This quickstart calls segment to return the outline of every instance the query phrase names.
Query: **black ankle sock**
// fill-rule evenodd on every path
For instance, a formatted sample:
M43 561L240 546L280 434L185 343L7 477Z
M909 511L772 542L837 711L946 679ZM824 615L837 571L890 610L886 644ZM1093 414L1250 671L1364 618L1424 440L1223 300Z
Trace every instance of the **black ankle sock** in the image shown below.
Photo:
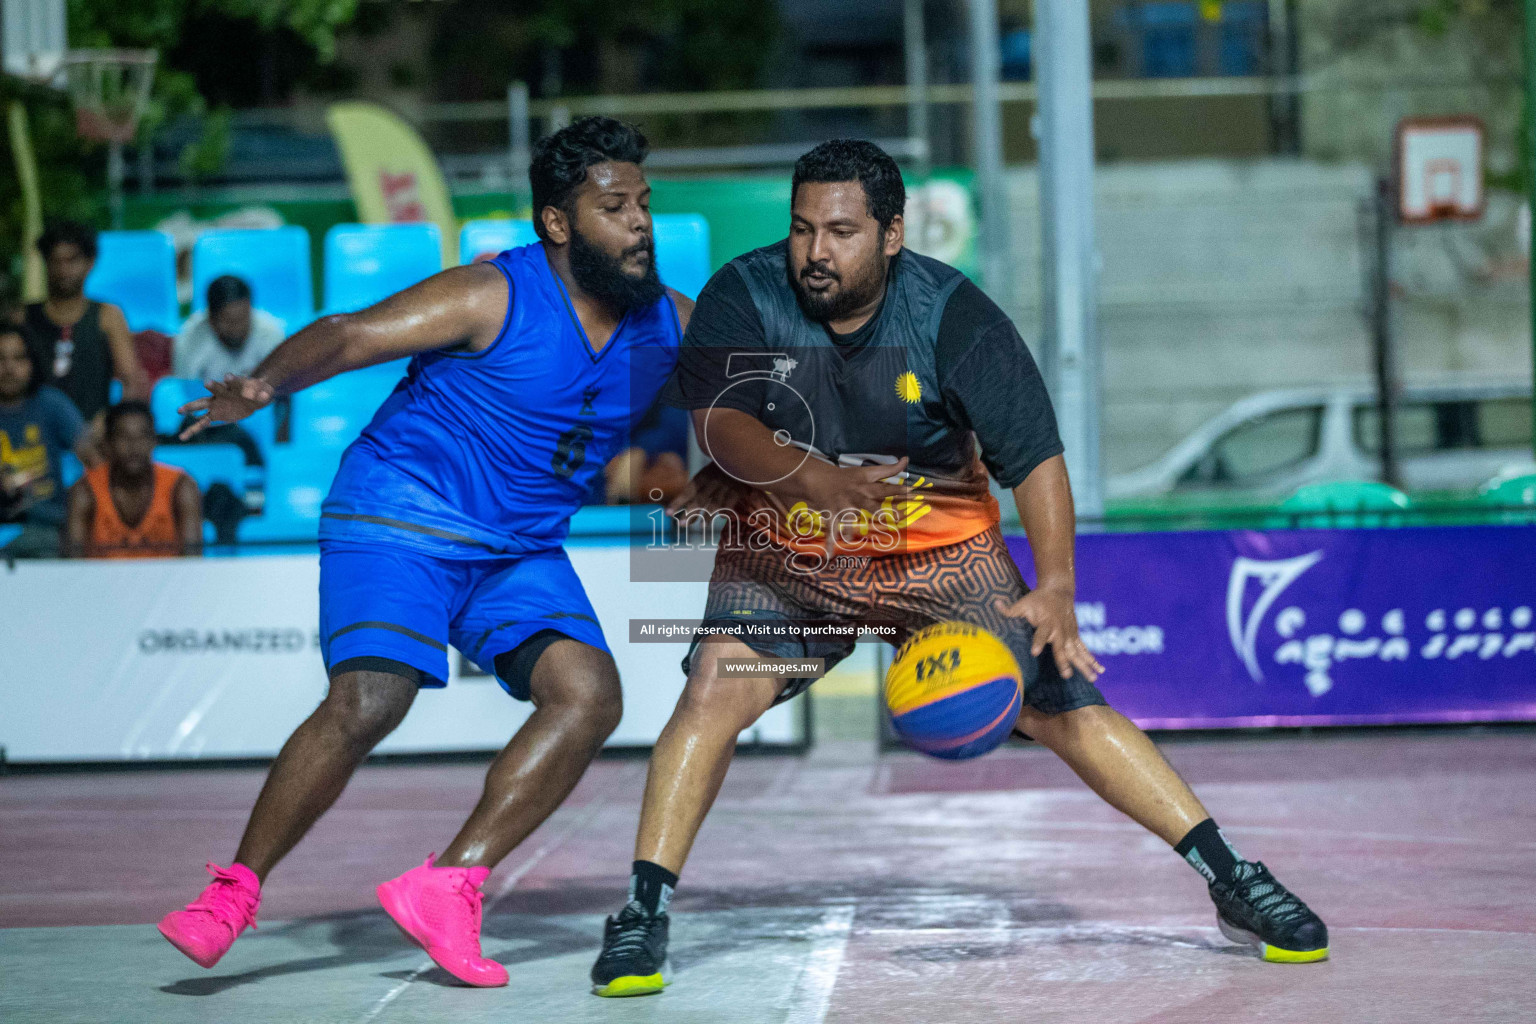
M1242 858L1227 840L1212 818L1207 818L1193 828L1175 847L1175 851L1210 882L1230 882L1238 864Z
M632 863L632 873L629 891L629 900L640 902L652 916L665 913L680 876L650 861L637 860Z

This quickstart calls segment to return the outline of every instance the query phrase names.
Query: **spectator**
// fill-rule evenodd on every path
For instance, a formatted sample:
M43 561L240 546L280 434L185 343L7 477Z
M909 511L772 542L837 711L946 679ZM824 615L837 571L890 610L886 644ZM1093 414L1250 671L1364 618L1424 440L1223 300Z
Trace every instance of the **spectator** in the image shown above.
M192 314L174 340L173 369L177 377L202 381L223 380L226 374L250 376L265 357L284 340L283 322L252 305L252 292L243 278L224 274L208 284L206 311ZM246 515L260 513L265 495L259 489L249 489L239 496L221 482L211 486L203 504L207 518L215 524L219 544L234 544L239 521ZM259 443L239 424L219 424L198 434L191 443L227 443L239 446L248 467L265 466ZM279 416L286 417L289 406L285 397L274 407ZM162 441L179 444L179 438L167 437Z
M1 549L8 557L57 557L60 545L60 527L65 517L65 491L61 471L62 456L73 448L88 444L83 421L76 407L56 388L38 386L29 351L17 328L0 326L0 522L21 526L21 533Z
M147 398L148 388L123 312L115 305L91 301L84 296L84 284L95 263L97 252L95 230L75 222L61 222L51 225L40 238L37 246L45 264L48 298L43 302L26 305L21 325L31 356L34 375L41 383L59 388L74 404L84 419L91 423L99 439L100 417L110 403L110 382L115 377L123 383L124 398Z
M266 356L284 340L283 322L264 311L253 307L251 290L245 281L233 275L224 275L213 280L207 288L207 310L191 315L174 340L173 369L178 377L203 381L224 379L226 374L249 376Z
M199 489L183 470L154 462L155 431L150 407L139 401L125 401L108 410L105 421L106 462L88 471L70 490L66 528L66 554L98 558L143 558L201 554L203 522Z

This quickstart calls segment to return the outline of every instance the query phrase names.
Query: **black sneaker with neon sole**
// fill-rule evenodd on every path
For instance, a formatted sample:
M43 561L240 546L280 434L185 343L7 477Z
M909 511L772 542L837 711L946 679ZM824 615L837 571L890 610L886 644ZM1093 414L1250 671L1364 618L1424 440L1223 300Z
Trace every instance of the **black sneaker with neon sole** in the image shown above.
M1281 963L1306 963L1324 960L1329 956L1328 933L1324 922L1276 879L1262 863L1240 861L1231 884L1216 881L1208 887L1216 907L1218 927L1229 940L1255 947L1265 961Z
M603 948L591 971L592 990L595 995L606 997L627 997L658 993L668 984L669 966L666 961L670 917L664 913L651 916L639 901L630 901L616 917L610 916L606 921Z

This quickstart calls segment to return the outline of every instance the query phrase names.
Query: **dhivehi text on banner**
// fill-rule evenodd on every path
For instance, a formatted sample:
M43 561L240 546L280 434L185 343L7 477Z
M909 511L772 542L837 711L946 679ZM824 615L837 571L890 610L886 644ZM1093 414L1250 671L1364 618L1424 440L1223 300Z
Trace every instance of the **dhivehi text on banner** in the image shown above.
M1536 720L1536 526L1510 525L1480 527L1248 531L1084 535L1077 542L1077 615L1084 640L1107 668L1098 685L1114 707L1146 728L1342 725ZM1026 540L1011 537L1009 543L1026 576L1033 573Z

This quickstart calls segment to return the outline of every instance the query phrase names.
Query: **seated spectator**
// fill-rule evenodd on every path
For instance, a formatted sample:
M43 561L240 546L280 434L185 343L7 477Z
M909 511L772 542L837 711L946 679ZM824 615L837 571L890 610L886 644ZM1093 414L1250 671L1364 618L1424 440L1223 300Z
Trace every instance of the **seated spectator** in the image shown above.
M0 551L7 557L58 557L60 546L60 529L65 517L65 492L61 472L61 456L73 448L85 449L89 444L81 415L65 395L53 387L39 387L29 352L19 330L0 326L0 522L21 526L23 531Z
M119 307L86 299L83 285L95 264L97 249L95 230L77 223L60 221L46 229L37 245L45 264L48 299L26 306L20 325L30 351L34 375L40 384L56 387L72 401L84 419L92 425L99 443L102 414L110 403L110 384L114 376L122 382L124 398L139 399L148 398L148 383L139 364L125 316Z
M105 418L106 462L88 471L70 490L65 537L66 554L76 557L109 558L142 558L201 554L203 526L200 492L191 478L183 470L154 462L155 433L151 411L143 402L127 401L110 408Z
M688 483L689 477L686 466L689 415L684 411L658 403L652 407L631 432L630 446L609 461L602 479L603 491L592 495L593 503L623 504L630 503L665 503Z
M264 358L284 340L284 324L269 313L253 307L251 290L245 281L233 275L225 275L214 279L208 286L206 310L191 315L175 338L173 349L173 371L178 377L203 381L222 380L228 374L250 376Z
M177 377L202 381L221 380L228 374L247 376L285 339L283 323L268 313L253 307L251 290L244 279L226 274L208 283L206 310L190 316L173 343L173 371ZM264 494L259 490L249 489L242 495L235 495L225 484L214 484L206 495L205 512L215 525L220 543L234 543L239 520L244 516L261 512ZM230 443L241 447L247 466L258 467L265 465L260 446L245 428L237 424L219 424L198 434L191 443ZM289 407L285 397L276 408L281 416ZM177 437L165 437L162 443L178 443Z

